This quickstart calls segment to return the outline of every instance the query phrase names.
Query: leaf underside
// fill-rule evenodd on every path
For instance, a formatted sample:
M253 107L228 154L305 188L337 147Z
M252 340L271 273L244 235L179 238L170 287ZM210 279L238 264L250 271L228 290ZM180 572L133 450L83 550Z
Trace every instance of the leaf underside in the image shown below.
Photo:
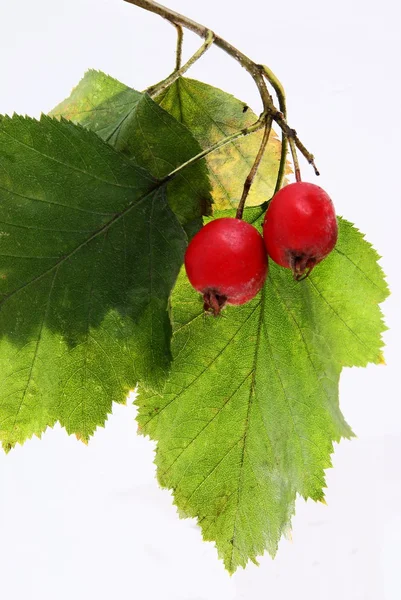
M220 318L203 316L201 297L193 291L182 272L173 295L173 368L162 395L140 390L137 401L139 430L157 441L156 464L160 485L171 489L180 514L197 518L205 540L214 541L228 571L233 572L267 550L274 556L281 534L290 527L296 495L323 501L326 470L330 466L333 443L353 435L338 408L338 384L341 367L381 362L381 333L384 328L378 304L385 298L387 291L375 252L352 225L341 219L337 249L316 268L308 279L300 283L294 282L289 271L270 262L269 275L262 293L243 307L228 307Z

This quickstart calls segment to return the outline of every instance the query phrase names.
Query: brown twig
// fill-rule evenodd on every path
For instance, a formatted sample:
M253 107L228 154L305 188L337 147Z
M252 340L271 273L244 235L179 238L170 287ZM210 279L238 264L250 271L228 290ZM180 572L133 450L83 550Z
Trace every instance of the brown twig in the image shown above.
M319 174L314 163L314 157L306 148L299 139L292 128L287 123L284 114L279 110L275 106L267 88L265 80L266 72L263 66L256 63L220 36L214 34L213 43L223 50L240 63L242 67L246 69L253 79L258 88L262 101L265 114L270 114L272 118L279 126L285 135L288 137L292 135L297 148L306 159L314 168L316 174ZM206 39L212 30L152 0L124 0L127 2L156 14L171 22L186 28L200 36Z
M264 154L269 138L271 130L272 122L272 118L270 114L265 117L265 125L263 137L256 157L250 172L247 177L245 181L241 198L237 208L236 215L236 219L242 219L244 209L246 200L260 164Z

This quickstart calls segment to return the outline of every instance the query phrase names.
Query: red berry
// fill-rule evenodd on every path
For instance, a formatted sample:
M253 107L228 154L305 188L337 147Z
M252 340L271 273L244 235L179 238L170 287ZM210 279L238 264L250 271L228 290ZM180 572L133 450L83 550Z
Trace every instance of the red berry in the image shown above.
M262 237L253 226L241 220L234 218L221 218L209 222L195 235L188 246L185 257L185 267L189 280L193 287L203 295L205 310L209 310L217 315L226 303L238 305L243 304L252 299L262 287L267 274L267 257Z
M268 254L275 262L284 267L292 269L295 280L299 280L309 275L314 266L326 257L333 249L337 241L338 229L333 203L325 191L318 186L310 183L296 182L281 189L272 199L266 213L263 229L264 240Z

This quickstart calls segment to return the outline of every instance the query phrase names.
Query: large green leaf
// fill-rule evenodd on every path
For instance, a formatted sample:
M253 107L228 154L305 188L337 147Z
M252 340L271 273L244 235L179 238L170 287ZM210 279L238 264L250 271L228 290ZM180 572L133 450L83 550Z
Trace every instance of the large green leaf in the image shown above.
M254 112L242 102L226 92L196 80L181 78L155 99L162 107L185 125L192 132L203 148L207 148L223 138L247 127L258 119ZM206 159L211 175L213 200L217 209L224 209L237 206L245 180L252 166L261 143L263 133L260 131L241 138L209 154ZM281 144L272 131L268 146L247 200L247 206L259 205L271 198L275 188L279 165Z
M353 434L339 410L338 385L341 367L381 362L381 333L384 328L378 304L387 296L387 288L375 252L351 224L341 219L339 241L335 250L304 282L294 282L289 271L270 263L269 275L263 290L253 301L241 307L228 307L219 319L203 315L201 296L193 291L182 272L173 295L173 364L171 374L162 395L141 390L137 400L139 429L157 441L156 463L160 484L173 490L175 504L184 516L197 517L205 540L215 541L220 556L231 573L267 550L274 556L281 535L290 525L296 494L322 501L326 469L331 466L332 443ZM252 217L256 209L246 213Z
M113 401L122 402L139 379L148 386L159 387L169 369L171 328L168 310L169 295L182 262L186 243L185 234L167 203L165 188L148 173L114 150L93 133L69 122L43 117L40 122L17 116L0 120L0 438L6 448L42 431L57 421L86 441L97 426L104 423Z
M156 104L148 95L135 91L101 72L89 70L68 98L51 111L51 115L57 117L63 116L94 131L117 150L126 154L137 164L146 168L156 177L162 178L201 151L201 147L189 130ZM183 224L210 213L211 197L206 165L201 161L186 169L168 184L168 192L169 204Z

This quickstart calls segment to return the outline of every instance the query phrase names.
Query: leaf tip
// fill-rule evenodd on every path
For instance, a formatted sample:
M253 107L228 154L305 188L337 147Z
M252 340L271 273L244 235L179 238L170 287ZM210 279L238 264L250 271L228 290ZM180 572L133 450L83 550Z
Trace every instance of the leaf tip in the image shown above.
M286 526L283 530L283 535L285 539L291 543L293 542L292 528L289 524L287 528Z
M2 447L5 453L7 454L15 447L16 443L4 442L2 442Z
M76 432L75 435L76 439L81 442L86 446L88 446L89 438L89 437L79 432Z
M387 364L383 353L382 352L379 356L378 360L378 364L380 365L387 366Z

